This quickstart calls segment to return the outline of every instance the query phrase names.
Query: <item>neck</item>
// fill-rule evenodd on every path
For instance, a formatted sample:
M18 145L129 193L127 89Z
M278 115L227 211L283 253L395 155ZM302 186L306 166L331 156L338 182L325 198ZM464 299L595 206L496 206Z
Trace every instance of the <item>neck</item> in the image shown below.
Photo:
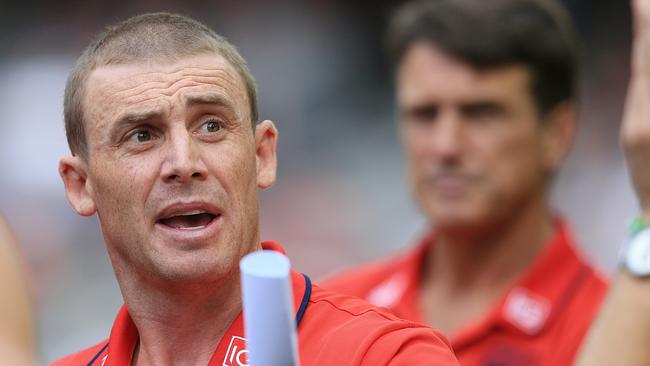
M422 303L427 319L443 331L451 332L484 313L525 270L530 266L553 233L553 218L542 199L538 204L518 211L511 218L485 228L464 231L437 229L435 243L428 252L424 262L421 289ZM444 319L433 319L434 314Z
M436 242L429 252L425 261L425 278L429 281L445 283L451 291L458 290L465 292L472 288L481 288L499 290L505 285L509 284L528 267L550 238L554 230L552 216L546 207L540 209L522 210L508 220L483 230L470 230L468 234L456 231L448 232L441 229L436 237Z
M217 345L231 324L241 312L241 295L239 283L239 273L219 283L211 283L187 287L180 289L171 287L164 290L136 287L137 292L123 291L126 305L139 333L139 341L133 357L133 365L207 365Z

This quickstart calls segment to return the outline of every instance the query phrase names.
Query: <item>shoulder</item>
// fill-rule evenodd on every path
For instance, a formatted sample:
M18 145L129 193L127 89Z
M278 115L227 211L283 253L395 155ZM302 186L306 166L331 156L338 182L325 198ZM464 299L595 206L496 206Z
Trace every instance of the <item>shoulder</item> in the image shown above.
M108 344L108 340L105 340L93 346L78 352L71 354L60 359L49 365L52 366L85 366L91 364L91 361L100 359L100 357L104 352ZM97 365L101 365L98 362Z
M580 318L590 322L590 317L599 307L608 290L608 281L606 276L590 261L573 235L567 223L560 221L560 231L564 244L556 246L547 257L548 261L551 265L542 269L548 273L555 274L557 283L564 283L564 292L557 304L565 314L570 312L572 308L581 314ZM540 269L540 276L544 275Z
M608 290L609 282L606 276L594 265L589 262L581 251L574 247L573 249L578 259L580 267L574 291L573 302L575 306L583 311L593 309L594 313L598 309Z
M597 269L590 265L583 262L583 266L581 272L582 281L579 285L575 286L574 295L572 300L567 309L567 320L574 324L578 324L582 323L585 329L589 326L595 317L606 295L608 288L608 281L605 276L600 273Z
M572 364L575 356L587 333L597 316L608 289L608 281L599 271L583 261L579 276L582 280L577 281L567 291L573 295L562 307L562 301L556 305L560 306L553 329L549 335L554 340L548 344L553 351L548 353L549 360L554 359L548 364Z
M309 305L299 329L301 352L305 351L305 356L310 357L309 364L340 364L363 365L391 364L398 361L416 364L423 358L434 360L433 365L457 365L456 360L450 345L444 336L430 327L398 318L387 310L373 306L362 300L327 290L314 285Z
M605 295L609 286L609 281L605 275L601 273L598 269L588 264L585 264L587 273L586 274L586 284L585 288L588 293L592 293L599 294L601 297Z
M581 339L595 317L606 295L608 288L608 281L601 271L589 261L575 241L570 237L566 258L569 264L566 269L556 268L557 273L567 273L559 276L559 280L566 281L563 296L556 300L555 306L558 310L560 321L566 329L561 332L566 336Z
M584 296L593 299L602 298L606 293L609 283L608 278L588 258L584 251L582 246L578 243L571 230L568 223L560 221L560 230L565 238L568 249L568 256L575 258L576 264L580 269L577 277L577 281L580 286L577 286L579 291L577 298Z
M414 261L420 248L409 248L407 251L387 256L369 263L345 270L327 278L321 282L321 286L326 289L358 297L364 297L372 289Z

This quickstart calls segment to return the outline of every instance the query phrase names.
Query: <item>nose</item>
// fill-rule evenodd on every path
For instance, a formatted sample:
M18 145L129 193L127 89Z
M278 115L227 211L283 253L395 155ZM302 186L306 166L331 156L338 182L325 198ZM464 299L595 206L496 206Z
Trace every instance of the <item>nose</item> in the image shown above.
M442 160L454 160L458 158L460 154L462 146L462 122L460 116L454 110L448 110L440 114L437 122L429 132L429 141L431 150Z
M168 183L187 183L193 180L205 180L207 176L207 169L200 151L200 147L192 138L191 133L184 129L171 134L166 151L166 157L161 170L162 180Z

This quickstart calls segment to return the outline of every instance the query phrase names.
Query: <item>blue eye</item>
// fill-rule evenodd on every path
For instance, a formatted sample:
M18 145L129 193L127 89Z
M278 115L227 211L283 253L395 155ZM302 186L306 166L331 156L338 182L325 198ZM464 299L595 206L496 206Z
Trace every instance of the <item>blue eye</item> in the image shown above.
M210 120L202 124L201 128L204 132L213 133L218 132L222 127L220 123L218 121L214 120Z

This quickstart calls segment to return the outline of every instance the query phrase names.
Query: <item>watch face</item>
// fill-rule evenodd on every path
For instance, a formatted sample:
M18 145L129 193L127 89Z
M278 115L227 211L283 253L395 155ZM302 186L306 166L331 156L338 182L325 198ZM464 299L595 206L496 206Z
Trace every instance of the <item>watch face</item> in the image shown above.
M629 270L632 274L641 276L650 275L650 229L645 229L635 236L630 243L628 252L626 258L626 263Z

